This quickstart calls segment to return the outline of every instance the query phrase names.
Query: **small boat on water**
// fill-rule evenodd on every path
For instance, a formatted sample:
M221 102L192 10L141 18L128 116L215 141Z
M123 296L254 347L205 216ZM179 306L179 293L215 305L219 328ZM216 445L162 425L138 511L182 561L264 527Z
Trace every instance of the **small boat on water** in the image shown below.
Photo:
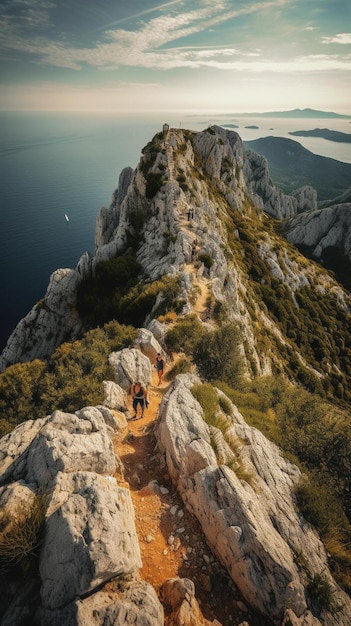
M69 218L67 214L65 212L65 218L67 222L69 222Z

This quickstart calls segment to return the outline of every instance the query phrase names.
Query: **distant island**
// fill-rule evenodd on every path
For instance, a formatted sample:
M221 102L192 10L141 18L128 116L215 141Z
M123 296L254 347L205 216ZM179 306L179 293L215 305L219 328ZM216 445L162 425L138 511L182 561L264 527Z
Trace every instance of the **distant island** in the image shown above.
M256 125L249 125L244 127L247 129L256 129L260 128Z
M351 119L351 115L344 115L333 112L329 112L311 109L312 108L307 108L303 109L295 109L287 111L277 111L265 112L257 113L259 112L245 113L234 113L230 116L241 117L264 117L287 118L315 118L338 119Z
M351 143L351 133L345 133L328 129L323 129L317 128L313 130L305 130L293 131L288 133L289 135L305 137L320 137L331 141L345 143Z

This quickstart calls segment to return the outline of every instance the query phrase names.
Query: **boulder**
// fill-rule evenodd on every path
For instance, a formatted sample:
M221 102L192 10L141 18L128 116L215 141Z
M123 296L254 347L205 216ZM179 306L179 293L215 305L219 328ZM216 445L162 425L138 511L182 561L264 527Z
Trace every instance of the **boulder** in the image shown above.
M74 601L62 609L51 610L46 608L41 611L41 626L164 626L164 612L153 587L144 581L136 581L128 583L124 583L122 578L120 586L120 593L99 591L92 596Z
M152 377L152 370L150 360L136 348L126 348L116 352L114 352L109 355L109 364L113 367L117 382L118 385L128 393L129 393L133 383L139 381L146 387L151 383Z
M56 476L58 472L72 472L80 470L92 471L103 474L113 474L116 468L116 461L112 443L108 433L105 421L100 411L94 407L89 407L74 414L65 413L61 411L54 411L48 419L33 442L28 452L27 462L26 481L30 483L36 483L39 487L47 489Z
M29 509L35 498L35 491L29 486L22 481L19 481L0 487L0 511L1 527L3 527L4 520L12 520L23 514L28 507Z
M189 579L172 578L164 582L160 590L160 596L166 611L166 616L165 625L170 626L222 626L217 620L211 621L205 619L201 611L195 596L195 586L193 581Z
M26 472L27 458L30 446L47 420L47 418L26 421L19 425L11 432L0 439L0 485L4 484L10 481L15 481L24 477Z
M138 335L137 339L133 343L133 347L139 348L142 353L149 358L150 362L154 364L158 353L161 353L164 359L166 359L166 355L163 350L161 346L151 331L145 328L141 328Z
M161 345L163 345L165 335L168 329L168 328L167 324L162 323L156 319L152 319L148 325L148 329L153 335L159 343Z
M61 608L77 598L92 591L105 582L118 575L131 573L141 567L141 561L138 540L134 523L134 511L129 490L118 486L114 478L86 471L80 471L68 474L58 473L54 481L52 498L47 512L44 542L40 554L41 597L43 606L50 609Z
M125 390L119 385L112 381L103 381L104 395L104 405L110 409L115 409L119 411L127 411L127 400L128 396Z

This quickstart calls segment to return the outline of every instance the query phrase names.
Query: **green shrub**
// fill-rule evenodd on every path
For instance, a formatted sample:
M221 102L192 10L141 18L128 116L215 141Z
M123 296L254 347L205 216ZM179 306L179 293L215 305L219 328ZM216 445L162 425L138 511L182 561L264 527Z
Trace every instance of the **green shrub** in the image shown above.
M201 254L198 256L198 260L202 263L203 263L205 267L206 267L209 271L212 266L214 261L213 262L213 258L210 255L206 254Z
M333 528L340 527L351 530L350 524L332 486L332 482L325 472L318 470L309 470L309 476L299 486L296 492L299 507L305 518L318 529L322 537L327 537Z
M151 200L161 188L164 182L165 178L163 173L157 172L148 172L146 180L146 189L145 194L148 199Z
M333 596L334 592L328 580L321 572L312 576L307 586L307 592L310 597L314 609L318 614L324 610L331 612L333 614L337 613L338 610Z
M191 392L201 406L203 410L204 414L204 419L208 425L209 424L214 425L215 420L218 409L218 396L216 391L212 385L208 383L202 384L196 384L191 388Z
M56 409L72 412L83 406L94 406L102 403L104 398L102 381L114 379L114 374L108 363L108 355L113 351L117 351L130 345L137 335L137 331L132 326L123 326L116 322L110 322L101 329L95 329L90 331L79 341L63 344L53 353L48 362L46 372L40 381L39 390L41 401L41 407L45 414L50 413Z
M211 381L218 379L233 386L240 386L243 370L243 361L240 352L240 334L238 329L233 323L228 323L218 329L206 333L195 346L194 353L194 360L202 377L206 380Z
M132 324L137 327L143 324L148 314L153 310L153 316L165 315L167 312L172 311L180 312L185 302L179 298L180 290L179 277L165 276L163 278L149 283L139 283L133 286L121 299L119 303L118 319L123 323ZM159 302L157 308L154 309L157 299Z
M191 371L192 365L189 359L185 357L183 357L176 361L176 362L166 373L164 377L165 380L174 380L177 375L187 373Z
M38 410L40 410L40 397L38 388L46 367L44 362L37 359L28 363L18 363L8 367L4 372L0 374L0 410L2 417L0 424L0 436L4 435L12 430L16 424L28 419L37 417Z
M203 335L204 335L205 331L201 323L196 315L187 315L168 330L165 336L165 344L171 351L178 352L184 352L189 355L192 355L196 345Z
M85 279L79 284L77 291L77 310L86 327L91 328L104 324L113 319L119 319L119 307L121 298L137 283L140 277L141 267L132 255L124 255L107 261L103 261L97 264L94 277Z

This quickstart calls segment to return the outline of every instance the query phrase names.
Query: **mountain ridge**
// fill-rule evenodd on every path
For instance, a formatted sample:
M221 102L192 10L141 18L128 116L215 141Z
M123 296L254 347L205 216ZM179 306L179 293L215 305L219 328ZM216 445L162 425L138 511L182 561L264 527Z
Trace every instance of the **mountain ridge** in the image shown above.
M129 528L126 559L109 546L109 530L119 524L120 502L130 503L129 494L103 474L113 473L120 462L112 455L108 429L127 428L128 398L134 380L150 386L155 355L162 352L170 370L173 352L182 352L182 365L161 404L155 428L159 458L190 512L200 521L211 549L239 586L248 605L276 624L350 626L351 600L333 578L326 549L297 506L296 488L303 487L303 474L255 425L249 426L239 408L240 390L262 377L266 394L271 393L262 428L268 432L274 425L290 432L294 418L302 422L306 441L297 439L298 427L292 431L291 441L312 456L317 407L310 394L320 394L326 416L320 424L319 441L325 430L336 435L328 459L344 505L343 520L347 528L348 459L338 427L347 423L351 396L351 374L348 354L351 331L351 295L321 266L305 257L282 235L281 226L306 215L315 217L315 226L328 214L316 212L316 193L308 186L289 197L271 183L266 158L245 149L239 136L216 125L198 133L165 127L143 149L138 167L123 170L110 206L101 209L97 218L95 254L81 257L75 270L56 270L44 298L18 326L2 356L4 390L11 395L22 364L24 396L14 408L15 418L29 395L29 378L34 369L33 401L24 420L40 409L46 417L23 422L1 440L0 496L10 503L12 492L20 499L19 482L26 498L31 485L52 489L41 559L42 624L62 623L63 616L76 615L71 624L83 624L95 609L103 624L112 610L96 592L97 585L114 576L139 570L139 551L127 549L135 532L130 506L123 504L123 525ZM51 571L55 566L56 535L88 565L80 572L79 559L72 559L71 585L57 572L54 586ZM96 378L106 375L103 399L76 406ZM329 211L336 236L348 233L349 221L341 224L333 207ZM145 586L129 587L123 602L146 596ZM93 355L108 350L108 370L93 366ZM162 625L163 613L153 593L154 618L149 624ZM197 310L199 294L207 300L205 312ZM73 388L69 388L67 376L75 370ZM132 324L128 331L120 338L122 324ZM96 540L98 527L106 528L106 534Z

